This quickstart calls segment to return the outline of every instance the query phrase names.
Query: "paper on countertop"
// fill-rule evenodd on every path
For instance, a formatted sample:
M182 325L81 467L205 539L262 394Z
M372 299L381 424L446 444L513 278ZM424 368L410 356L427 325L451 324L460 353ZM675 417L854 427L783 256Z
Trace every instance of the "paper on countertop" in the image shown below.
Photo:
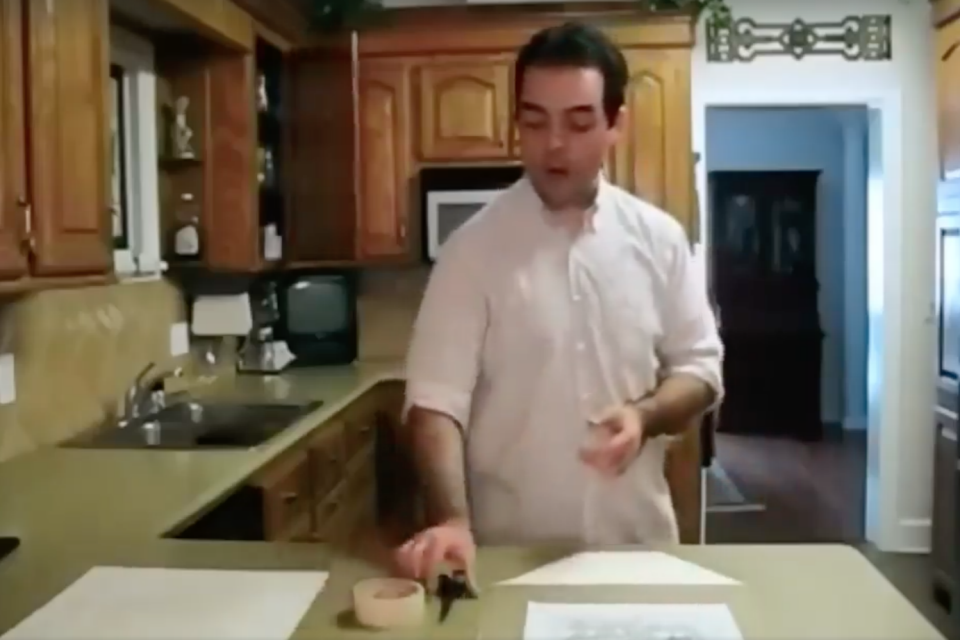
M528 604L523 636L524 640L586 640L590 639L617 640L742 640L743 636L729 608L723 604L581 604L532 602Z
M739 581L662 552L646 551L613 551L609 552L582 552L546 565L518 577L504 581L500 585L739 585Z
M328 573L312 571L253 571L94 567L52 600L3 636L3 640L74 640L79 639L116 640L207 640L285 640L290 637L316 596L324 587Z

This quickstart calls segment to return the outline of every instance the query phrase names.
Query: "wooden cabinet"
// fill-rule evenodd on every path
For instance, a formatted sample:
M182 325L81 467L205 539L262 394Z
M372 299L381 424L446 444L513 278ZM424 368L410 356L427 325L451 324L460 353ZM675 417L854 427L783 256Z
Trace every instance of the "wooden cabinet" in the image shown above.
M606 168L610 180L625 189L666 210L680 219L689 230L693 221L691 193L692 165L689 113L690 52L683 49L629 49L625 52L630 74L626 92L626 121L621 142L611 152Z
M407 60L375 59L360 60L358 105L359 123L359 154L361 170L358 177L359 197L357 228L358 235L357 248L359 258L373 260L406 256L409 252L410 214L415 208L413 182L415 177L411 154L411 138L413 134L411 87L412 64Z
M262 539L274 541L300 541L325 542L349 548L363 540L375 529L378 517L378 468L375 450L378 425L398 420L401 408L403 384L387 382L376 386L332 417L302 444L285 453L249 481L246 490L255 489L259 526L253 527Z
M112 264L107 207L108 134L106 128L108 8L106 0L78 0L74 2L46 2L42 0L5 0L0 11L0 79L5 93L0 109L3 184L0 188L0 278L11 279L27 276L68 276L105 274Z
M954 5L954 10L939 27L936 34L936 54L937 76L939 141L941 168L941 180L952 180L960 178L960 83L956 82L960 75L960 3L941 0L940 5Z
M453 56L425 61L419 66L419 159L425 162L487 160L504 160L510 157L511 145L514 136L512 107L512 67L513 55L486 55Z

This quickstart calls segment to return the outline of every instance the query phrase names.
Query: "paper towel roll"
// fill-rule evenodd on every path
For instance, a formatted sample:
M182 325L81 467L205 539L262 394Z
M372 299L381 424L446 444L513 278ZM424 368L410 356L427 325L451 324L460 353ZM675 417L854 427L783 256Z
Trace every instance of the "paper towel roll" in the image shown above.
M422 585L410 580L390 578L373 578L358 582L353 588L354 609L357 620L364 626L380 629L392 629L419 625L422 621L425 613L426 601L425 591Z
M205 295L197 296L193 302L191 330L195 336L246 336L251 331L253 324L249 293L243 293L234 295Z

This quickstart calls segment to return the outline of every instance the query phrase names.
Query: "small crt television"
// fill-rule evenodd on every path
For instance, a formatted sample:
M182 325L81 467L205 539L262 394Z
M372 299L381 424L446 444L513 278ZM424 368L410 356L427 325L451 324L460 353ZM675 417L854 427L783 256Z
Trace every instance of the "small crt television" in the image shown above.
M285 341L296 358L289 366L296 367L342 365L354 362L358 354L357 285L356 274L348 271L326 270L295 272L284 275L277 282L278 321L275 332L276 337Z

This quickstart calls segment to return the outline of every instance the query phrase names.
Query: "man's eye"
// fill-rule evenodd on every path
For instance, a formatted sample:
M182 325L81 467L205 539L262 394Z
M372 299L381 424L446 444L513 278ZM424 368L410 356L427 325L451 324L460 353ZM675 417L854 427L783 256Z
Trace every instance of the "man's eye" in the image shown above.
M578 133L588 132L594 128L595 124L595 120L592 118L576 118L569 121L568 125L571 130Z
M520 125L525 128L528 129L536 130L544 128L546 126L546 122L539 120L521 120Z

